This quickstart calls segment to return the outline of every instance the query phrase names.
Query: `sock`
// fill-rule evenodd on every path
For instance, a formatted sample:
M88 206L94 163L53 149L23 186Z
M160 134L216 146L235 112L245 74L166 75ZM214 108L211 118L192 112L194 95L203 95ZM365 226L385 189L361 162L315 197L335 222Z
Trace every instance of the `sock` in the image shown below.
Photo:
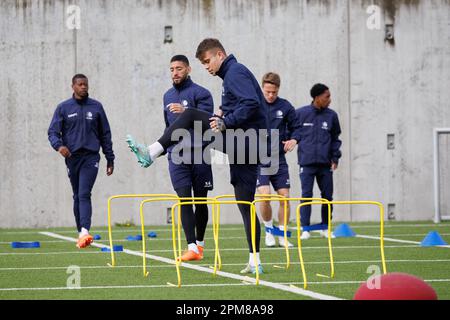
M196 244L194 243L189 243L188 246L188 250L193 251L198 254L199 254L199 252Z
M199 241L197 239L196 243L198 247L199 246L205 247L205 241Z
M264 227L273 228L273 219L268 220L270 221L265 221L263 220L264 225L266 226Z
M162 146L159 142L156 142L147 147L148 148L151 160L154 161L155 161L156 158L164 152L164 148Z
M280 224L278 228L282 231L284 231L284 226L282 223L281 226ZM289 228L288 224L286 227L286 230L290 229Z
M251 266L255 266L254 263L254 258L253 253L249 253L249 265ZM258 252L256 253L257 263L258 265L261 264L260 259L260 253Z
M89 234L89 231L83 227L82 228L80 233L79 234L80 239L82 237Z

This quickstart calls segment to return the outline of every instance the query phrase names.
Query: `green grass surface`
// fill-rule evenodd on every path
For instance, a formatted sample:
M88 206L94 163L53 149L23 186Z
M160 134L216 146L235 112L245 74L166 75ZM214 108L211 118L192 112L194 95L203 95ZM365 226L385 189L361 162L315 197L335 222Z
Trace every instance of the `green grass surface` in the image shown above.
M144 279L142 269L142 257L120 252L116 254L116 267L112 268L107 265L111 260L110 253L101 252L100 248L92 247L81 250L76 248L74 242L52 238L38 232L46 231L73 238L77 235L72 228L42 229L0 229L0 299L85 299L86 295L91 299L118 299L199 300L204 299L227 300L240 299L263 300L298 300L311 298L296 293L284 291L262 285L255 286L236 279L213 275L203 271L181 268L182 288L172 287L166 283L177 283L176 269L173 264L147 259L149 276ZM308 291L350 300L359 286L372 274L367 272L369 266L375 265L382 269L379 240L356 237L332 239L336 275L332 279L317 277L316 273L329 274L330 266L327 240L313 233L313 238L302 242L303 252L308 282ZM450 299L450 248L433 247L425 248L418 244L384 241L388 272L403 272L415 275L427 281L437 292L439 299ZM274 266L283 266L286 262L285 248L265 248L263 236L261 242L261 257L265 271L259 279L287 286L294 285L303 289L303 283L297 248L290 249L290 268L286 270ZM248 252L243 227L239 225L222 225L220 229L220 250L222 261L222 271L238 275L248 260ZM387 222L385 229L385 237L401 240L420 242L430 230L437 230L446 241L450 242L450 223L433 224L429 222ZM158 238L146 238L147 253L156 256L173 259L171 230L169 226L148 226L146 232L155 231ZM114 244L121 244L126 249L141 252L141 241L125 241L126 236L140 234L139 227L113 227ZM206 236L205 260L190 263L208 268L214 264L214 245L211 228L209 225ZM379 232L378 223L350 223L351 228L359 235L378 236ZM67 289L67 282L72 273L68 273L69 266L80 266L80 289ZM42 247L35 249L11 249L11 241L40 241ZM95 242L109 246L107 228L93 228L91 234L100 234L103 239ZM296 230L291 241L297 243Z

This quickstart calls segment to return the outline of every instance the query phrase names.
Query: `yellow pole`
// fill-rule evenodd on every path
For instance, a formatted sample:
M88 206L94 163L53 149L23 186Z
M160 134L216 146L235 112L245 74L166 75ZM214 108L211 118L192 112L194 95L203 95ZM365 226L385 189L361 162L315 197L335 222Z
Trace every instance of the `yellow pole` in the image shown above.
M300 213L300 209L302 204L300 204L297 208L296 212L297 228L297 232L298 250L299 256L301 269L303 278L304 285L304 289L306 289L307 285L307 280L302 253L301 244L301 226Z
M380 246L382 262L383 272L385 275L387 272L384 249L384 210L383 206L380 202L370 201L330 201L327 205L342 204L348 204L346 205L358 204L375 205L379 207L380 215ZM323 202L312 201L310 202L306 202L302 203L297 206L297 219L299 219L299 213L302 206L311 205L316 205L323 204ZM329 237L327 238L331 239L331 231L329 227L328 233ZM306 289L306 279L304 275L304 286ZM329 217L329 223L331 220L330 215ZM334 273L334 268L333 271Z
M273 201L274 200L279 201L283 200L284 202L297 201L321 201L321 203L326 203L330 202L326 199L322 198L289 198L281 197L285 199L256 199L252 202L256 205L257 202L269 201ZM289 250L287 244L287 227L286 229L287 224L286 221L285 221L284 230L285 245L286 261L286 268L287 270L290 266L290 259ZM331 241L329 237L329 248L331 268L332 270L331 277L335 276L334 275L334 266L332 262L332 252ZM331 208L332 207L328 206L328 220L329 222L328 229L331 230ZM286 220L286 216L285 214L285 220Z
M154 199L150 199L142 200L140 204L140 210L141 230L142 238L143 238L142 242L143 264L143 272L145 278L148 274L146 267L146 245L145 230L145 226L143 210L144 204L151 202L168 201L186 201L184 200L192 201L195 197L180 198L174 195L169 196L171 197L161 197ZM175 219L172 213L172 225L174 252L175 261L177 257L176 249L175 226ZM181 256L181 242L180 237L181 239L180 230L180 212L178 215L179 218L178 223L178 228L179 250ZM196 199L207 200L213 200L213 198L204 197Z
M196 200L189 202L181 202L177 203L172 206L172 217L174 214L174 209L183 205L204 204L208 205L229 204L245 204L250 205L251 211L251 213L257 212L256 211L252 202L244 201L236 201L238 200L230 201L219 201L215 200L209 201L194 201ZM179 265L177 262L176 266L177 270L178 282L178 287L181 287L181 278L179 269ZM252 234L252 245L254 253L256 253L256 252L255 247L254 231ZM259 283L259 271L256 265L256 285L260 284ZM254 218L254 214L250 216ZM174 249L175 251L175 247L174 245Z
M124 198L135 198L156 197L178 197L172 194L118 194L120 195L115 195L111 196L108 198L107 207L107 211L108 229L111 257L111 264L108 264L112 267L116 266L115 265L115 256L113 248L112 230L111 217L111 202L113 199Z
M216 253L215 251L214 273L213 273L215 276L217 269L217 262L219 265L218 269L220 270L221 268L221 257L219 251L219 239L218 234L219 236L220 214L220 204L217 204L217 217L215 220L213 217L213 231L215 228L216 232L216 236L214 239L215 243L215 247ZM266 198L274 198L278 199L283 198L285 197L277 194L255 194L255 197ZM220 195L213 198L216 200L230 198L234 199L236 195L228 194L226 195ZM256 218L256 207L255 209L255 213L254 214ZM256 225L255 223L255 227L256 229ZM252 235L254 231L252 231ZM251 215L252 217L252 212Z

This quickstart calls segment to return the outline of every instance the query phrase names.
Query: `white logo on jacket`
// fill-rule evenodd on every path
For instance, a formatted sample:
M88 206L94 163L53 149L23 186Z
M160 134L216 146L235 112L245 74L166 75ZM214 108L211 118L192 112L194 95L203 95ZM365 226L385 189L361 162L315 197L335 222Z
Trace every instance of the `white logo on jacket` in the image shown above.
M88 120L92 120L93 118L93 117L92 113L88 111L86 114L86 119Z
M204 187L204 188L208 188L212 187L212 183L210 181L206 181Z
M283 118L283 112L280 110L279 109L276 113L276 118Z
M69 118L73 118L71 117L77 116L77 113L71 113L73 114L69 114L68 117Z
M328 125L326 121L325 120L322 124L322 129L328 130Z

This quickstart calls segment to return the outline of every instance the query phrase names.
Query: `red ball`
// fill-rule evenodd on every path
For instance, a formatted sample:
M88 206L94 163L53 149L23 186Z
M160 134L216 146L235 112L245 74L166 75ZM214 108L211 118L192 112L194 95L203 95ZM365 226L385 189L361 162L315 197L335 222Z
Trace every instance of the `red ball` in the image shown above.
M355 292L354 300L437 300L437 294L433 288L421 279L412 275L404 273L389 273L381 276L375 276L367 282L362 283L358 290Z

